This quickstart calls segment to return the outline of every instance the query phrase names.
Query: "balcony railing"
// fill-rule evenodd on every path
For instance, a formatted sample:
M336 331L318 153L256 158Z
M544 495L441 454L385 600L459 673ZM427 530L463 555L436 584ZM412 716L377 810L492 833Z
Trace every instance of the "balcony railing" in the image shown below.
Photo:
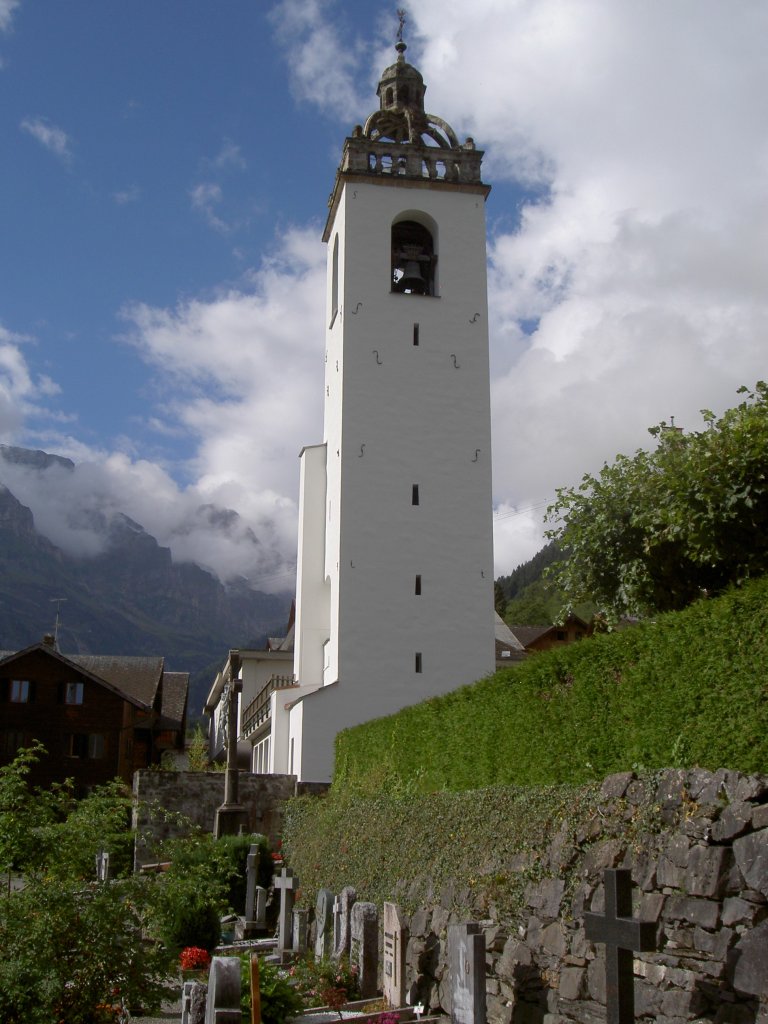
M271 696L273 692L298 686L296 679L292 676L273 675L264 687L244 710L242 720L242 737L247 738L270 718Z

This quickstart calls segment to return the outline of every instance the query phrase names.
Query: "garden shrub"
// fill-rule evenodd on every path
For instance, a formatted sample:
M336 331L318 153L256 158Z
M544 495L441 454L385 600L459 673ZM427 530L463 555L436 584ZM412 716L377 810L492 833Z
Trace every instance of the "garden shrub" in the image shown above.
M292 984L286 973L277 966L259 958L259 983L262 1024L283 1024L286 1020L299 1014L304 1008L303 1000L296 986ZM250 979L250 956L243 956L241 960L241 1004L244 1019L250 1019L251 1000Z

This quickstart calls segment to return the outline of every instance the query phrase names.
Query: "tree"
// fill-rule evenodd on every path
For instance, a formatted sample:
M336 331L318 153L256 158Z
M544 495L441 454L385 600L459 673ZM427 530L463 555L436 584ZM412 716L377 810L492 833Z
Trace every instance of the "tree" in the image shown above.
M768 572L768 385L759 380L753 392L739 388L745 399L718 419L708 410L701 410L707 429L687 435L665 423L648 430L658 441L655 451L638 450L632 458L620 455L596 477L586 474L578 488L559 488L556 502L547 511L547 521L555 525L546 534L564 550L564 560L551 569L551 575L571 603L592 597L612 618L681 609L701 596L720 593L729 586Z

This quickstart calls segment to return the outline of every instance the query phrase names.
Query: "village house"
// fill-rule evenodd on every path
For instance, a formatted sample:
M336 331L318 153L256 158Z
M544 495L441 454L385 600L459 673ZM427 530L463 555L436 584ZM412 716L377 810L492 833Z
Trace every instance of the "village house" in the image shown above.
M545 625L509 625L509 630L525 651L530 653L547 650L579 641L592 635L593 626L574 614L570 614L562 623Z
M19 652L0 651L0 765L9 763L21 747L29 747L35 740L43 744L47 753L30 771L29 783L43 787L72 778L77 794L84 794L97 785L118 778L130 784L135 770L160 764L164 753L183 753L189 679L188 673L165 672L163 657L140 657L63 654L56 649L52 635Z

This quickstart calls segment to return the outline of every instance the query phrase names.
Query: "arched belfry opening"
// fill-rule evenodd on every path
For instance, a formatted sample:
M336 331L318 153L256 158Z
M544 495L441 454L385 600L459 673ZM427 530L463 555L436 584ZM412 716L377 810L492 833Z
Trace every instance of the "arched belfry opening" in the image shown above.
M415 220L406 219L397 221L392 225L391 238L391 291L403 294L436 295L436 273L437 255L433 233L423 224Z

